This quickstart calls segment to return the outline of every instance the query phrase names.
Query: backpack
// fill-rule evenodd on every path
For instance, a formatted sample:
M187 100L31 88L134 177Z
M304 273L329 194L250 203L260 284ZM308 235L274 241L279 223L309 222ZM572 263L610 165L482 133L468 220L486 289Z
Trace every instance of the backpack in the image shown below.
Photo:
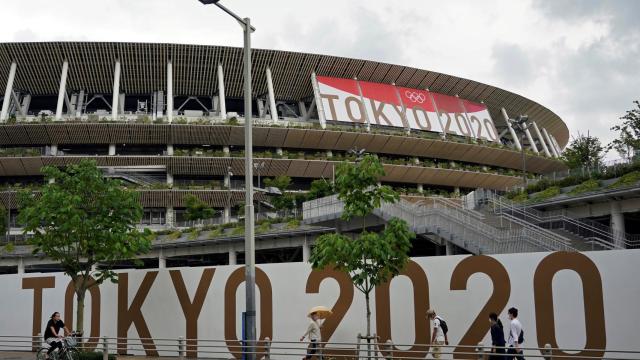
M523 344L524 342L524 332L522 329L519 335L517 340L518 344Z
M441 317L437 316L436 315L436 319L438 319L440 324L440 327L445 335L448 333L448 327L446 322Z

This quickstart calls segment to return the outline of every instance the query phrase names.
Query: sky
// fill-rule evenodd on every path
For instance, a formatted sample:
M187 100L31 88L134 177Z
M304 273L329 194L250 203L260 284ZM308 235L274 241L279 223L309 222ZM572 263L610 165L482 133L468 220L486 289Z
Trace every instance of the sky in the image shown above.
M243 17L249 17L257 29L252 38L252 47L316 53L365 59L417 67L467 78L506 89L541 103L556 113L567 123L572 137L587 133L599 137L605 145L617 135L611 129L640 96L640 1L554 0L385 1L377 0L223 0L224 4ZM93 41L160 42L215 45L242 46L241 28L234 20L214 6L205 6L195 0L2 0L3 19L0 23L0 42L27 41ZM609 154L607 158L616 158L618 154Z

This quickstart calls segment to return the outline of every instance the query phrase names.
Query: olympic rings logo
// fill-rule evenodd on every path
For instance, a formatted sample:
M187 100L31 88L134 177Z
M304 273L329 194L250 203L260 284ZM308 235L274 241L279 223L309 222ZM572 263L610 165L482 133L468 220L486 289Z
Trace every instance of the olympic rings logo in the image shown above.
M406 89L405 94L405 95L409 100L413 102L422 104L426 100L426 96L422 93L415 92L407 90Z

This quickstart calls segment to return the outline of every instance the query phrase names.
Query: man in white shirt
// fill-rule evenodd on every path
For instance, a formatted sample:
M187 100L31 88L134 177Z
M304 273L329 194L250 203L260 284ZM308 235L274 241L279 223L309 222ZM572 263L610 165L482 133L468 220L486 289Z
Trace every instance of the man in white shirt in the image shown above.
M523 351L521 347L524 342L523 336L522 326L520 322L517 318L518 316L518 311L516 307L512 307L508 310L508 314L510 321L510 326L508 339L507 344L509 347L507 353L511 355L506 357L508 359L513 359L524 360Z
M447 334L443 330L441 326L441 318L437 316L435 311L432 309L427 310L427 316L429 320L433 321L433 326L431 342L431 350L433 358L440 359L442 350L442 345L448 345L448 341Z

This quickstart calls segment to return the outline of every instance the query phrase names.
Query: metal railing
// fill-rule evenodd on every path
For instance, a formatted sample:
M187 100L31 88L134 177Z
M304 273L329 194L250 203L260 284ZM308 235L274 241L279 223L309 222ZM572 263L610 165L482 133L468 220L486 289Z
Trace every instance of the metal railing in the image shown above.
M585 243L589 243L603 249L640 248L640 235L636 234L622 233L616 233L609 226L587 219L582 219L575 217L567 216L567 211L563 210L559 212L543 212L528 206L517 204L491 190L482 190L480 191L475 191L471 196L475 197L481 204L490 206L492 212L498 215L508 216L511 219L516 219L533 224L541 228L552 230L564 230L584 239Z
M388 220L395 217L406 221L411 229L418 234L435 234L475 254L486 253L504 253L542 251L575 251L568 240L530 224L524 223L519 227L514 229L499 229L485 223L481 215L477 212L465 209L457 204L451 204L450 201L439 198L433 198L416 203L412 203L401 199L396 203L383 203L374 213L384 219ZM303 218L308 222L329 220L338 218L343 210L343 203L335 195L306 202L303 205Z
M183 360L189 358L230 358L243 359L249 354L255 354L257 360L286 359L298 359L310 353L307 343L291 341L273 341L267 337L256 341L255 345L233 339L191 339L183 337L173 338L127 338L103 336L99 338L79 338L77 347L80 351L101 353L103 360L108 360L111 355L130 355L154 358L163 357ZM430 344L410 344L394 343L390 340L382 341L374 335L370 337L357 336L357 342L317 342L317 352L314 357L318 360L328 359L347 360L418 360L433 355L436 350L445 358L485 359L488 355L499 356L511 356L511 354L492 354L492 350L500 349L509 350L508 347L492 347L481 342L474 345L437 345L438 349ZM523 344L520 348L526 358L557 359L607 359L611 360L640 359L640 350L614 349L592 349L554 348L549 344L539 347ZM0 354L11 354L13 358L30 359L34 357L33 353L46 346L41 336L0 336Z

